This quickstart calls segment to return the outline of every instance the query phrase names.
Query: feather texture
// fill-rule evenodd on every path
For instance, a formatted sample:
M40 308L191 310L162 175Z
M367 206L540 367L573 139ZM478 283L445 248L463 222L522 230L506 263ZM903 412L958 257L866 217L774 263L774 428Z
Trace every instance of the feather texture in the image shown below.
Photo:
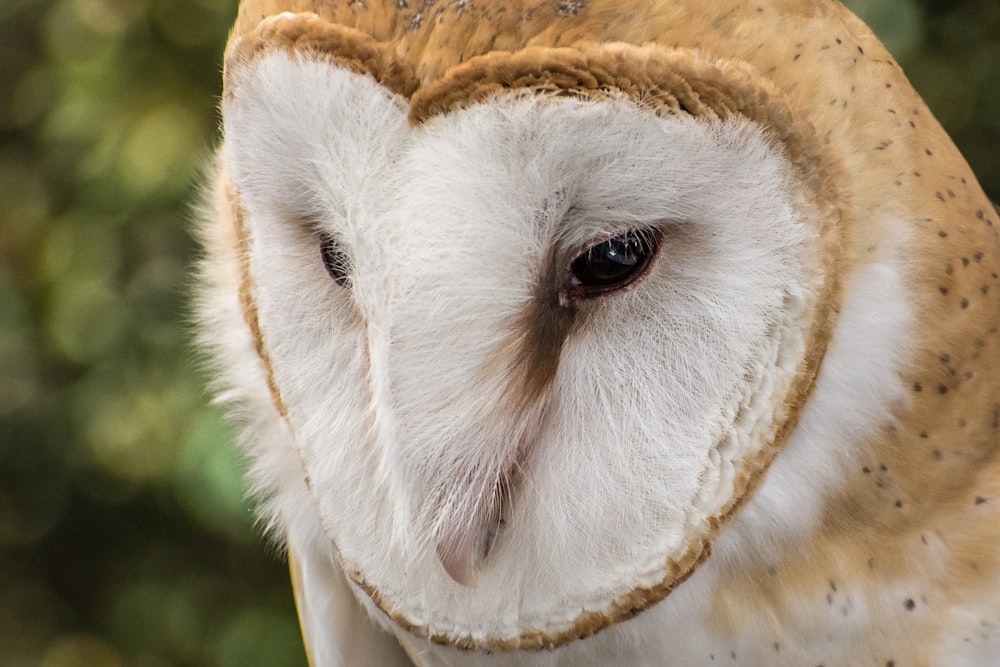
M992 665L1000 661L1000 475L995 453L1000 445L1000 224L965 163L887 53L867 29L837 3L801 0L762 2L348 2L244 1L226 55L225 121L211 219L204 225L203 316L206 343L219 361L223 397L243 420L254 484L272 532L290 546L300 614L314 665L709 665ZM612 288L589 292L575 266L635 232L648 239L649 264ZM336 252L339 280L328 275L323 253Z

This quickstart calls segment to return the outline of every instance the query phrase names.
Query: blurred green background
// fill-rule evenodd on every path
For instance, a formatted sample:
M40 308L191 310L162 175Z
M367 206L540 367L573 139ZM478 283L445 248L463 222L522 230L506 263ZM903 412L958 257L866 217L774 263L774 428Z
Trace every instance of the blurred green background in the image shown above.
M236 0L0 0L0 665L58 667L304 665L285 565L259 537L240 480L242 466L218 410L211 407L192 348L187 305L195 246L188 234L197 178L217 136L221 51L236 9ZM989 194L1000 199L1000 1L857 0L849 3L882 37L967 157Z

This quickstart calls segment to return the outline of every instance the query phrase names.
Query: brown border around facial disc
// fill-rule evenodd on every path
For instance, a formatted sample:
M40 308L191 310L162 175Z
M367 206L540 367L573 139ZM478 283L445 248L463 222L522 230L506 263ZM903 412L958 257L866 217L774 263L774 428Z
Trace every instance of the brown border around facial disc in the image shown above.
M842 242L837 204L842 172L819 142L811 125L795 116L782 95L750 66L736 61L710 61L689 50L617 43L587 46L578 49L530 47L514 52L491 52L452 68L441 78L420 89L411 65L395 57L384 44L357 30L327 23L313 14L285 14L263 20L252 37L235 39L227 56L227 96L232 93L231 68L245 65L274 48L316 59L328 59L359 73L371 75L390 91L411 98L410 120L415 126L503 95L538 95L602 101L625 98L663 118L680 114L717 121L742 115L766 129L793 162L796 177L817 214L818 264L823 276L810 312L805 354L787 395L780 398L788 412L774 424L775 439L742 459L731 501L710 518L705 533L691 536L683 556L665 561L663 578L657 585L637 587L613 601L603 612L583 612L573 623L551 631L525 631L516 637L481 640L435 633L406 619L361 573L340 562L348 577L395 623L417 637L461 649L499 651L551 649L587 636L632 617L662 600L706 559L719 529L751 495L792 431L811 392L831 334L839 299L836 264ZM241 303L265 364L267 357L258 327L252 327L256 309L248 290L241 288ZM246 244L244 225L238 225L241 241Z
M275 15L262 20L252 35L234 40L226 54L224 87L228 96L232 91L231 70L235 67L249 65L265 54L275 49L317 60L329 60L356 73L369 75L391 92L407 97L411 96L419 85L412 66L407 61L397 58L388 47L363 32L344 26L329 23L312 13Z

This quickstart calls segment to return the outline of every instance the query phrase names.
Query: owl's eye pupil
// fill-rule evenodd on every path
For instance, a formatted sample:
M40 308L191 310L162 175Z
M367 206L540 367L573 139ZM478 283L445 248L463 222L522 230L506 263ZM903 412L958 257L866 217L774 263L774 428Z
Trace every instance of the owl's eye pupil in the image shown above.
M627 232L591 247L573 261L570 266L574 291L585 297L592 296L624 288L644 275L656 253L657 247L657 236L652 230L640 229Z
M339 285L343 287L350 287L350 277L349 275L350 267L349 259L335 238L331 235L323 234L320 239L320 248L322 260L327 272L334 281Z

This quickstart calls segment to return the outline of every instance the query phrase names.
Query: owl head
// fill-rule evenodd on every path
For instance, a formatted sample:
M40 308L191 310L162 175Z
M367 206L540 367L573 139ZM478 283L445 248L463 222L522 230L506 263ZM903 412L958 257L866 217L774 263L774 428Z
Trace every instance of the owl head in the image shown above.
M895 255L893 210L872 211L881 193L854 167L890 135L887 118L866 124L851 95L865 81L867 99L891 102L898 71L878 43L839 6L816 3L613 2L273 2L245 1L226 52L223 143L217 164L203 312L209 344L222 363L225 389L248 423L246 442L267 516L297 553L323 554L344 571L358 599L408 632L456 647L489 650L559 646L625 620L658 603L699 567L786 448L814 394L853 273L866 257ZM873 392L875 412L900 399L896 389Z

